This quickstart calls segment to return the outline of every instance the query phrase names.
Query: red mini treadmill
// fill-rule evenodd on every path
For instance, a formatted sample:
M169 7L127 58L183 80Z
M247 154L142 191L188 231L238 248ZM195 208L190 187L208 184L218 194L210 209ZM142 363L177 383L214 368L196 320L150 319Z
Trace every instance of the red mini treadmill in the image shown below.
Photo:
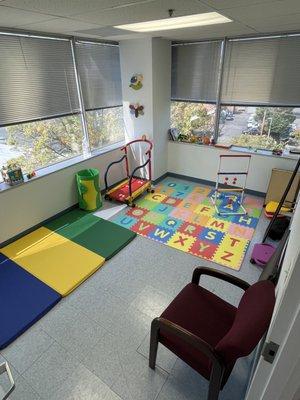
M146 191L153 193L151 177L151 153L153 145L150 141L143 137L144 138L131 141L121 148L121 151L124 151L124 155L120 159L109 164L105 173L104 179L105 183L105 199L110 200L114 200L123 203L135 208L134 200L139 196ZM147 159L145 163L134 168L131 175L129 171L128 150L133 143L147 143L148 147L145 153ZM113 165L123 162L121 161L125 160L125 165L127 177L124 181L112 188L108 190L108 174L110 169ZM146 167L148 164L148 179L137 177L135 175L137 171Z

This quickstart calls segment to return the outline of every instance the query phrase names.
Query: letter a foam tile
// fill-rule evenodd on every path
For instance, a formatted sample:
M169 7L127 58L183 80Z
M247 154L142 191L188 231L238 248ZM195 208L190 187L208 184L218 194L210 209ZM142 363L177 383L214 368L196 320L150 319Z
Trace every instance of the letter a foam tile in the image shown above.
M49 286L63 296L67 295L102 266L105 260L104 258L89 250L46 228L42 227L7 246L1 249L2 253L37 278Z

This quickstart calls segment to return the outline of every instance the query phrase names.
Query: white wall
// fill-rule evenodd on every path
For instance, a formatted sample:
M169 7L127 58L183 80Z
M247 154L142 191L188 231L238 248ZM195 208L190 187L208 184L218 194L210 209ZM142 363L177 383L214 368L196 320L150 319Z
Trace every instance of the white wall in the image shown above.
M153 131L155 147L154 148L154 175L156 179L167 172L168 164L168 135L167 133L170 126L170 109L171 87L171 42L157 38L153 38L153 57L152 61L153 69Z
M215 182L219 158L219 154L238 154L238 153L223 149L219 149L207 146L202 146L182 143L168 142L168 172L171 172L196 178ZM253 154L247 183L247 188L256 191L266 193L273 168L278 168L288 170L293 170L296 164L296 160L277 157L275 156L265 156L257 154ZM233 160L232 167L234 171L234 161Z
M152 38L142 38L144 39L124 40L120 42L120 54L121 70L122 84L123 106L126 137L127 141L139 138L145 133L151 140L153 137L153 104L152 100L153 96L152 77ZM136 73L140 73L144 76L143 83L143 87L137 91L129 87L131 77ZM144 115L136 118L130 113L129 106L132 103L138 103L144 106Z
M120 53L123 99L123 109L127 141L139 138L144 134L153 141L154 147L152 165L153 179L157 179L162 175L167 172L167 134L170 124L170 105L171 83L171 43L167 40L156 38L142 38L138 39L124 40L120 42ZM131 77L136 73L140 73L144 76L143 83L143 87L137 91L129 87ZM144 115L136 117L129 112L129 106L132 102L134 104L138 103L144 106ZM143 158L139 148L135 148L134 157L139 164Z
M0 233L0 243L49 218L59 213L77 203L77 194L75 182L75 173L81 169L90 168L96 168L100 170L100 180L101 188L104 189L103 179L106 168L111 161L119 159L121 155L120 150L115 150L82 162L51 174L2 192L0 192L0 210L1 214L0 219L1 226ZM109 176L109 182L112 184L122 179L125 175L122 167L118 166L113 167Z

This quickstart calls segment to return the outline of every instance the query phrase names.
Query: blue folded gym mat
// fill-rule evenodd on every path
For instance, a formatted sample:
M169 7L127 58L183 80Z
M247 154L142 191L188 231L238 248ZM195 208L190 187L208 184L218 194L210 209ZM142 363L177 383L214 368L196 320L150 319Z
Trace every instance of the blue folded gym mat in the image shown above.
M15 263L0 253L0 345L0 349L4 348L24 332L50 310L54 305L60 301L61 295L30 274Z

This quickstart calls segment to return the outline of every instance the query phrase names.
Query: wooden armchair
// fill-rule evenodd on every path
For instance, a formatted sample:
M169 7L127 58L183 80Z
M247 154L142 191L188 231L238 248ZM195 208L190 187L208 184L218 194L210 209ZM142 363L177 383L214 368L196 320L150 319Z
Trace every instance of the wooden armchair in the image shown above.
M220 391L224 386L228 379L237 359L249 355L257 345L268 328L272 315L275 303L275 288L273 283L267 280L258 282L251 286L246 282L231 275L209 268L201 267L195 269L193 275L191 284L186 285L161 315L152 321L151 328L149 363L150 368L155 369L156 358L159 342L175 354L209 381L209 389L208 400L217 400ZM212 276L237 286L245 291L237 308L222 299L199 285L200 278L203 274Z

